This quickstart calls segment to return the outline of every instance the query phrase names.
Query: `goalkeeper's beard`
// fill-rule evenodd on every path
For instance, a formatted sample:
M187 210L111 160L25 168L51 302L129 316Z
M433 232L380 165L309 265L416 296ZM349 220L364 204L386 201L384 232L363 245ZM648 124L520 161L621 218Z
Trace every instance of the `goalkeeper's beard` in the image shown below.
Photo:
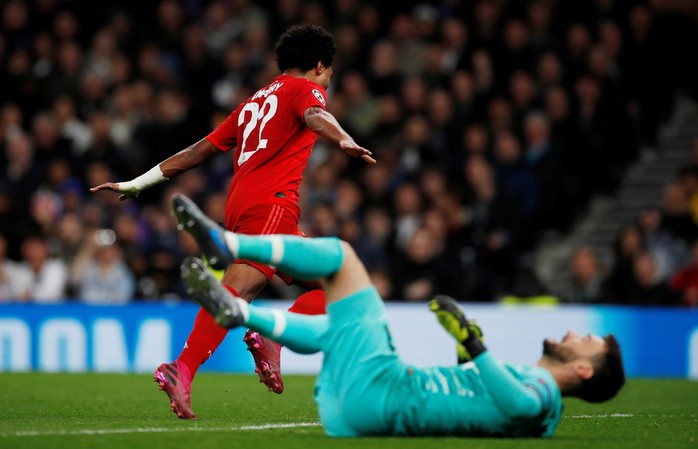
M543 341L543 356L550 359L560 362L564 363L574 359L577 357L572 352L560 346L560 344L547 339Z

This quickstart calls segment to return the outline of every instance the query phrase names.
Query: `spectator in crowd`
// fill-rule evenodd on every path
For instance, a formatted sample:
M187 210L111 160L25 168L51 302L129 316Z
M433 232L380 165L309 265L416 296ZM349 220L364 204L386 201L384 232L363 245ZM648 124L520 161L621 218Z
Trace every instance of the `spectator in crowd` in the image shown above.
M478 100L474 79L471 72L461 69L454 71L451 77L451 82L450 91L453 97L455 110L454 115L455 126L461 129L479 115L481 106Z
M599 303L604 299L605 277L604 270L594 251L588 247L582 247L575 250L571 262L571 288L560 296L563 302L579 304L588 304Z
M36 157L38 165L46 170L50 164L55 161L61 161L65 163L73 162L73 159L70 147L71 142L67 139L59 134L58 126L52 113L47 112L41 112L36 115L32 122L32 136L35 143Z
M639 211L637 222L638 226L642 233L648 250L653 256L656 263L657 273L658 279L663 281L670 280L671 276L688 263L689 259L688 243L681 238L674 235L662 226L662 214L660 208L650 207L645 207Z
M378 103L369 90L364 76L356 72L346 72L339 81L342 89L345 107L343 116L349 130L356 135L358 140L362 141L367 140L368 136L374 132L378 122Z
M405 249L399 252L396 259L392 265L394 272L393 278L398 280L395 286L397 297L409 301L425 301L437 292L442 291L443 278L444 274L439 255L443 248L444 240L430 230L424 227L419 227L410 236Z
M644 251L634 258L632 267L633 273L633 279L621 289L614 300L626 305L649 306L675 306L679 304L678 296L670 289L667 281L663 281L658 278L656 262L651 253Z
M441 169L445 171L458 162L458 155L454 148L456 148L456 143L460 129L454 122L454 106L449 92L444 89L436 89L431 92L428 97L426 114L429 121L430 136L428 143L430 150L434 155L435 161Z
M61 216L56 226L56 230L53 236L48 242L51 253L60 260L64 262L66 266L70 266L82 246L85 233L84 224L79 215L71 212Z
M678 174L678 182L684 191L684 193L688 199L689 212L695 224L698 224L698 165L689 165L681 168ZM698 154L698 137L693 142L693 152Z
M417 176L424 167L431 165L438 165L439 163L436 153L431 151L430 142L430 126L427 118L422 115L413 115L406 120L401 132L400 155L399 166L403 174L411 176Z
M112 229L102 229L95 232L85 240L70 268L70 281L75 287L78 299L86 304L107 305L119 305L127 303L132 299L135 289L135 278L126 265L122 250L116 242L116 235Z
M393 223L389 214L384 209L376 208L372 208L366 211L363 220L363 232L354 246L361 260L365 261L366 266L370 269L382 270L383 275L385 275L384 271L389 268L389 262L387 254L391 253L390 243L390 239L393 228Z
M689 210L689 200L685 192L677 181L665 187L662 203L662 225L667 231L689 243L691 243L698 238L698 225L694 222Z
M478 266L484 267L491 284L491 291L499 293L508 288L508 281L513 278L517 258L516 253L518 249L516 243L517 226L521 223L521 212L520 203L516 202L514 197L507 197L508 192L499 188L490 165L481 157L470 157L466 163L464 170L465 179L467 183L466 187L465 200L470 213L468 228L473 246L477 252Z
M414 233L420 225L424 205L423 202L423 197L418 185L415 183L405 183L398 187L394 196L395 229L396 233L395 238L395 242L398 248L402 249L406 249Z
M495 137L493 153L494 157L493 165L498 184L503 193L504 197L509 199L518 206L520 213L517 225L520 230L519 240L525 246L527 242L527 237L531 231L530 226L536 212L539 194L538 187L534 173L525 162L522 156L520 144L513 133L506 131L500 131Z
M16 262L7 257L7 242L5 237L0 233L0 303L14 300L19 297L19 292L16 291L17 287L16 279L18 267Z
M40 182L42 175L41 171L35 160L35 155L34 144L29 135L22 133L12 135L8 136L7 146L5 151L7 164L4 168L2 175L5 182L7 184L15 205L16 213L28 216L31 209L30 203L33 193Z
M26 238L22 243L21 249L23 258L16 272L16 276L12 281L16 283L12 290L17 293L17 299L24 302L30 302L44 304L65 302L68 282L68 268L61 260L50 257L47 243L45 238L39 235L35 235Z
M622 301L622 295L627 286L634 282L634 277L633 268L635 259L646 252L646 244L641 231L636 225L630 225L621 230L618 237L614 243L612 268L608 280L608 289L609 301L614 302L618 302Z
M679 296L683 305L690 307L698 307L698 242L694 242L691 248L691 257L690 264L684 267L675 274L671 280L670 286L673 292Z
M550 128L549 119L542 113L537 111L528 114L525 119L524 125L525 147L525 157L535 176L539 195L537 211L534 221L535 229L540 230L553 229L559 231L568 230L572 216L570 214L573 208L572 199L569 194L569 186L562 170L563 165L559 148L553 148L550 138Z
M377 95L397 95L403 79L398 71L398 61L394 43L388 40L379 42L372 48L370 65L368 71L368 81L370 90Z

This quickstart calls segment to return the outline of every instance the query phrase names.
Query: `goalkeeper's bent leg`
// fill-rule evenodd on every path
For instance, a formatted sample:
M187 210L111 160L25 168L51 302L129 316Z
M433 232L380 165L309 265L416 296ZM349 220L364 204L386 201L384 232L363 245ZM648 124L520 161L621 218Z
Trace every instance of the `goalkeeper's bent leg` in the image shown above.
M321 351L319 337L328 327L328 319L326 315L305 315L249 305L246 301L239 299L241 308L247 310L242 313L246 317L245 325L251 329L297 353L304 354L312 354Z

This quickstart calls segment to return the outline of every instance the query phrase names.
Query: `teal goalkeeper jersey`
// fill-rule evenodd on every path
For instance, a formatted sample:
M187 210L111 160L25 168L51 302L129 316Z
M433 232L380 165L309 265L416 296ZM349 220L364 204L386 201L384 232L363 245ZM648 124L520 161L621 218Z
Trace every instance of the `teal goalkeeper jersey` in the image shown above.
M395 434L410 435L440 434L445 435L519 436L539 437L552 435L560 419L562 408L561 393L551 374L543 368L517 365L495 361L485 352L473 362L451 367L417 368L409 367L407 371L408 394L393 395L388 401L394 403L387 408L394 412Z

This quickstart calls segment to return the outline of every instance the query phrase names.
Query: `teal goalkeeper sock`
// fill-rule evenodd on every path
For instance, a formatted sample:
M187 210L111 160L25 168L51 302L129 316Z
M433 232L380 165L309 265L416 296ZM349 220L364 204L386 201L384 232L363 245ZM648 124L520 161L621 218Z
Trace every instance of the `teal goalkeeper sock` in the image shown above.
M297 353L304 354L312 354L320 351L319 336L329 327L327 315L304 315L248 305L243 299L237 299L243 303L242 307L247 310L243 313L246 318L246 326L266 337L271 339Z
M225 239L228 248L236 258L249 260L272 265L292 277L301 280L316 280L334 275L342 266L344 255L340 240L335 237L307 238L290 235L258 235L252 236L226 232Z

